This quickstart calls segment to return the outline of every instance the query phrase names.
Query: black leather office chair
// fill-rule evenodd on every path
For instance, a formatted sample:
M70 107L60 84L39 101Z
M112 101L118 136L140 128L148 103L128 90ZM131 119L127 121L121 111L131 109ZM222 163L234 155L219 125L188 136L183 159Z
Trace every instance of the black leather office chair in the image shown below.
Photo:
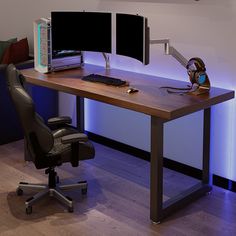
M25 150L34 163L37 169L46 168L45 173L48 174L48 184L46 185L33 184L20 182L17 191L17 195L22 195L24 190L42 190L34 196L26 200L25 205L27 214L32 214L32 205L46 195L54 196L68 207L68 212L73 212L73 204L72 199L63 195L61 190L80 188L83 194L87 193L87 181L82 181L75 184L65 185L58 186L59 180L54 168L61 165L66 162L71 162L72 167L77 167L79 163L79 160L82 160L94 158L95 153L94 148L91 142L89 142L87 137L84 133L79 133L77 129L69 125L72 120L68 117L58 117L49 119L48 124L56 126L56 130L52 130L47 126L46 126L42 118L36 113L33 100L30 97L25 90L23 85L24 81L23 75L16 69L14 65L9 65L6 70L7 80L9 91L17 112L18 113L24 134L26 146Z

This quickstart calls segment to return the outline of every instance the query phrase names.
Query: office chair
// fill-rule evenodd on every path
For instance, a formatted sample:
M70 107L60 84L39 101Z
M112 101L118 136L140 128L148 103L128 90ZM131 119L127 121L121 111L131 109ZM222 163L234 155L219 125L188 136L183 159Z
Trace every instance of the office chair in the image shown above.
M25 150L37 169L41 169L45 168L45 174L48 174L48 185L35 184L20 182L17 191L17 195L22 195L24 190L42 190L34 196L26 200L25 204L26 210L26 214L31 214L33 204L47 195L53 196L66 205L69 212L73 212L73 203L71 198L64 196L61 190L80 188L83 195L87 193L87 182L83 181L73 184L59 186L59 178L54 168L61 165L66 162L71 162L72 167L77 167L80 160L90 159L94 158L95 152L94 147L85 134L79 133L77 129L71 126L71 118L67 117L57 117L49 119L48 124L53 125L55 129L51 130L44 122L40 115L36 113L34 103L32 99L28 94L24 88L24 76L11 63L6 69L6 75L9 91L19 117L23 129L25 141Z

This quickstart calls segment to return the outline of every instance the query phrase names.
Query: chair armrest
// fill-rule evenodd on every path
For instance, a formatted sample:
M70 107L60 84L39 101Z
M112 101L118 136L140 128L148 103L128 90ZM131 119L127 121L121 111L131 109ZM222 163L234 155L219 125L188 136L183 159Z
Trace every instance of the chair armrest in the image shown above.
M72 166L75 167L77 167L79 164L79 144L80 142L84 142L88 141L88 136L83 133L76 133L74 134L66 135L61 138L62 145L63 144L69 144L71 145L72 153L70 161Z
M55 117L48 119L48 125L59 125L70 124L72 123L72 119L70 117L66 116L63 116L59 117Z
M73 143L85 142L88 141L88 138L86 134L82 133L74 133L76 134L72 134L64 136L61 138L61 142L64 144Z

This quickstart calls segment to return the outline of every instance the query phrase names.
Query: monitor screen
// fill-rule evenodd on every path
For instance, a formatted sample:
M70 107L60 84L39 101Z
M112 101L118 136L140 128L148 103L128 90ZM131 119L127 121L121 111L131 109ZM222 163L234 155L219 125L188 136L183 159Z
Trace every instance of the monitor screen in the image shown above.
M56 51L69 50L73 50L90 51L111 53L112 44L111 17L111 13L85 12L51 12L52 50L54 54Z
M147 18L138 15L122 14L116 14L116 54L127 56L134 58L140 61L145 65L149 63L149 48L150 44L149 39L149 29L147 23Z

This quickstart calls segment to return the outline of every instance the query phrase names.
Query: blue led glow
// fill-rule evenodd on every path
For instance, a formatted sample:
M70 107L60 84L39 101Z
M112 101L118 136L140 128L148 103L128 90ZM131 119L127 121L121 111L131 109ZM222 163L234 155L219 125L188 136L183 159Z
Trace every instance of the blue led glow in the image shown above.
M41 52L40 48L41 42L41 36L40 38L41 33L40 35L41 29L41 24L38 24L37 31L38 29L38 46L37 44L38 50L38 65L42 67L46 67L45 66L41 64Z
M41 65L41 61L40 54L41 50L40 52L40 39L41 41L40 34L41 24L38 24L38 35L37 33L38 37L38 64Z

